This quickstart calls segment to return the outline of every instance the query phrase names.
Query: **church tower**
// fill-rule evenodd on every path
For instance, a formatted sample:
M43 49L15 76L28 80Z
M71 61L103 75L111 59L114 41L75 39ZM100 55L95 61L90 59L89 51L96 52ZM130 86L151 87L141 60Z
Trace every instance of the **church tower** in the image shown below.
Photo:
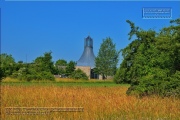
M84 49L83 53L80 58L77 62L76 70L77 68L78 70L78 68L85 72L89 78L94 79L98 79L99 76L98 75L94 73L95 63L95 56L93 50L93 40L89 35L88 37L84 39Z
M82 55L78 61L77 62L77 66L87 66L91 67L92 70L95 66L95 56L93 50L93 40L89 35L88 37L84 39L84 50Z

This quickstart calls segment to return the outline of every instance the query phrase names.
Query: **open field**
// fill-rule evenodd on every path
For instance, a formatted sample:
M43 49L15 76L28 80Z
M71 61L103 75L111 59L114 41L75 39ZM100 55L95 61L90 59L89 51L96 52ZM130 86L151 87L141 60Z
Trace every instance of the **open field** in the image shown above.
M54 83L26 83L13 83L17 85L13 85L12 83L2 83L1 89L2 111L2 120L94 120L92 119L101 120L180 120L180 100L173 98L160 98L155 96L153 97L147 97L139 99L133 96L127 96L125 93L128 87L127 85L117 85L112 83L111 81L107 82L101 82L102 86L99 82L91 82L83 83L82 81L77 83L72 81L66 84L64 82ZM81 112L55 112L48 115L6 115L4 111L5 107L83 107L85 111Z
M17 79L6 78L1 84L2 86L6 85L15 86L72 86L89 87L94 87L92 86L97 87L99 86L103 87L107 87L112 86L110 87L116 86L120 86L119 84L115 84L112 80L92 80L94 79L88 80L77 80L65 78L56 78L56 80L54 81L30 81L32 82L23 81L15 80ZM123 86L128 86L126 87L130 86L127 84L123 84Z

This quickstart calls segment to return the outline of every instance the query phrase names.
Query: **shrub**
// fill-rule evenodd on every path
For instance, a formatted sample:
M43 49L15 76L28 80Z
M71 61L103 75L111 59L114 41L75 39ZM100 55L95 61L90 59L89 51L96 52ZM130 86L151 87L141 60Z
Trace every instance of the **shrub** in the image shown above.
M86 73L85 73L80 69L75 70L73 73L72 73L70 77L74 79L79 79L88 80L88 75L87 77Z
M55 79L53 75L52 76L51 72L49 72L43 71L41 74L42 79L45 80L49 80L54 81Z
M133 84L133 82L130 88L129 87L126 93L129 95L131 95L146 96L153 95L153 94L164 97L180 97L180 73L179 71L175 71L177 72L173 75L168 77L167 76L162 79L156 77L158 76L154 75L148 76L143 77L140 79L138 84Z
M12 78L18 78L20 80L25 80L29 81L36 80L49 80L54 81L55 79L53 75L52 76L51 72L42 71L37 73L38 72L32 71L28 74L21 74L16 72L11 75Z

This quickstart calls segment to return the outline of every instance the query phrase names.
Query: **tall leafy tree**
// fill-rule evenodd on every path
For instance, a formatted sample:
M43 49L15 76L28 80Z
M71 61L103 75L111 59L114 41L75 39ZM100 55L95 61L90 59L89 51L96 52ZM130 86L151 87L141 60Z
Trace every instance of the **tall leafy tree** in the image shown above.
M37 57L34 62L35 66L36 65L35 69L37 69L37 71L42 71L51 72L53 74L55 70L52 59L52 55L50 54L53 52L46 52L45 51L44 56Z
M116 70L117 62L118 64L119 51L116 50L116 46L113 42L111 38L107 38L103 40L103 42L100 47L97 57L95 59L95 66L96 66L95 70L97 73L102 75L104 80L105 79L106 79L108 75L111 76L113 76L115 74Z
M132 36L135 35L135 40L134 40L125 48L121 50L123 58L124 58L122 63L121 63L120 67L117 72L114 78L114 80L118 83L129 83L133 82L136 83L139 78L150 73L150 68L152 65L150 66L147 64L151 63L150 61L154 60L154 53L155 51L156 53L154 44L155 40L156 32L152 30L145 31L141 29L138 28L140 27L135 27L134 23L130 22L132 21L127 20L131 27L131 30L129 34L129 40L131 40Z
M14 65L15 65L15 61L13 57L11 56L13 55L9 55L5 53L4 53L0 55L1 60L0 61L1 68L2 74L3 72L5 76L9 76L12 75L13 72L15 68Z
M60 59L56 61L55 65L57 70L57 74L61 74L59 75L65 74L66 70L65 69L67 65L67 61L63 59Z
M180 19L171 21L172 25L168 27L161 29L159 33L156 32L150 29L146 31L138 28L131 21L127 20L131 27L131 31L129 32L130 40L134 34L136 38L125 48L120 51L122 51L122 55L124 59L115 75L114 79L116 83L131 83L131 87L128 89L127 94L137 94L141 96L155 94L163 96L180 96L180 69L180 31Z
M70 61L65 69L66 69L66 75L69 76L75 71L75 65L76 63L72 61Z
M60 59L56 61L55 65L58 66L67 66L67 61L63 59Z

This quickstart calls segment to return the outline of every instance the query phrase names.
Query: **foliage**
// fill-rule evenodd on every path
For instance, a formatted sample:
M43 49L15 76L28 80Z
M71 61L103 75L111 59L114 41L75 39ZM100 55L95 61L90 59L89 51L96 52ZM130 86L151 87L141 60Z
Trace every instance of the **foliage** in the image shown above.
M70 77L74 79L79 79L88 80L88 76L85 74L87 73L85 73L80 69L79 68L73 72L72 73Z
M141 97L143 96L150 95L154 95L152 94L158 95L164 97L180 97L180 72L178 72L173 75L174 76L169 77L165 77L162 79L156 79L155 76L159 74L148 76L146 76L142 77L138 84L139 85L135 85L133 83L129 89L128 88L127 94L135 94Z
M101 45L99 50L98 55L95 59L95 63L96 69L95 67L95 72L102 75L104 77L102 78L107 78L108 75L113 76L115 74L116 70L116 66L118 62L119 53L120 52L116 50L116 45L113 43L111 38L106 38Z
M12 55L9 55L5 53L1 54L0 55L1 61L0 59L1 70L5 77L8 76L12 75L13 72L15 68L14 69L15 62L14 57L13 59Z
M67 61L63 59L60 59L56 61L55 66L66 66L67 65Z
M4 77L4 73L2 69L1 68L0 66L0 83Z
M180 77L179 71L180 73L180 25L178 22L180 19L178 19L170 22L176 24L165 28L161 29L159 33L152 30L151 29L147 31L140 29L134 25L131 21L127 20L131 27L131 30L129 34L130 40L134 34L137 38L131 42L127 47L121 50L124 59L115 75L114 80L117 83L131 83L131 87L128 89L127 94L137 94L141 96L156 94L162 96L180 96L180 92L178 92L180 89L180 79L176 79Z
M25 80L29 81L34 80L49 80L53 81L55 80L54 76L55 74L66 75L70 77L73 72L74 72L75 68L75 62L71 61L68 64L66 60L61 59L57 60L55 64L53 63L52 58L51 52L45 52L43 56L40 56L35 59L32 63L23 63L23 61L18 61L17 64L12 56L13 55L2 54L0 55L1 59L0 64L1 62L0 77L1 78L5 76L15 78L21 80ZM84 79L85 79L84 75L83 78Z
M54 74L56 69L55 68L53 64L52 59L51 52L47 52L43 54L45 55L43 56L37 57L34 61L33 63L24 63L20 61L14 65L15 69L15 71L11 74L13 75L9 75L13 78L18 78L20 80L25 80L29 81L34 80L55 80L54 76L52 75Z
M66 71L66 75L69 76L75 71L75 65L76 63L72 61L70 61L65 69Z
M57 74L58 74L62 75L66 73L66 70L65 69L67 65L67 61L63 59L60 59L56 61L55 66L57 70Z
M44 56L37 57L34 62L35 67L33 68L36 69L38 71L44 71L49 72L53 74L56 72L55 69L54 65L52 61L52 57L51 53L53 52L46 52L45 51Z
M39 71L39 72L34 69L34 65L32 64L28 64L30 65L26 65L26 67L23 67L18 70L19 71L14 72L11 76L13 78L18 78L20 80L25 80L29 81L34 80L55 80L55 79L52 73L47 71Z

